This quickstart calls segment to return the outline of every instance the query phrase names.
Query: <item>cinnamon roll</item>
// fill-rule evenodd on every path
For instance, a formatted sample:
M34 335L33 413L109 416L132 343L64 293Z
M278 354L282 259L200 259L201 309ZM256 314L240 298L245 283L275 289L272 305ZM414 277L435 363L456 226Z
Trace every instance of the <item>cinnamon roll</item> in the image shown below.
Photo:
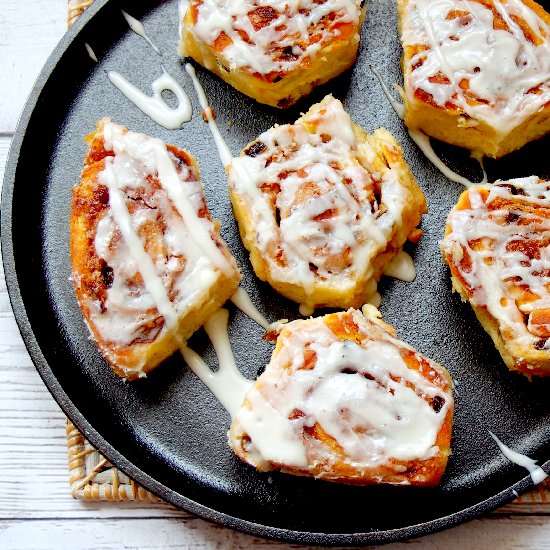
M89 147L81 180L73 189L70 247L73 267L72 278L78 301L91 334L105 358L119 375L132 379L143 376L182 345L236 290L240 277L235 261L219 234L219 224L212 220L206 204L196 162L188 152L146 135L134 133L105 119L98 123L96 132L86 138Z
M229 434L229 444L238 457L261 471L278 470L291 474L311 476L330 481L359 485L386 483L390 484L427 486L439 484L449 457L454 403L450 376L446 370L396 338L394 329L382 321L374 306L365 306L364 314L354 309L317 318L290 322L281 329L271 361L247 395L243 404L234 417Z
M310 309L324 306L344 308L362 306L376 291L376 285L384 267L397 253L408 238L416 241L421 233L417 227L426 208L425 198L403 158L401 149L389 132L381 128L370 135L351 121L341 102L328 95L321 103L315 105L294 124L275 126L248 145L229 167L230 196L245 247L249 250L252 265L258 277L270 283L278 292Z
M355 62L359 41L360 26L364 15L359 0L298 0L292 3L278 3L271 0L242 0L230 2L222 0L191 0L183 20L179 53L191 57L238 90L260 102L277 107L288 107L310 92L314 87L326 82L349 68Z
M550 15L533 0L398 0L398 6L401 38L404 52L403 56L405 123L409 128L419 130L438 139L496 158L520 148L529 141L539 138L550 131Z
M505 363L511 370L527 375L550 376L550 183L533 176L509 181L498 181L491 185L474 186L463 193L448 217L445 236L441 244L443 256L450 269L453 289L458 292L464 301L469 301L482 325L492 338Z

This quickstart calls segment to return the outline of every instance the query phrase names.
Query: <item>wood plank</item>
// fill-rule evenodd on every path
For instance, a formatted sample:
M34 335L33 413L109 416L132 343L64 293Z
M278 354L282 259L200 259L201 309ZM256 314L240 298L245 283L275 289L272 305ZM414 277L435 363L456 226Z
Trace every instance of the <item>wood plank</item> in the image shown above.
M83 548L101 550L121 547L144 550L178 549L183 547L189 550L209 549L242 550L252 548L275 548L285 550L303 547L260 539L225 529L200 520L173 519L127 520L113 520L67 521L54 520L42 521L0 522L0 546L6 550L16 550L30 548ZM539 550L550 550L550 538L548 534L548 519L532 517L476 520L458 527L422 538L383 546L389 550L405 550L416 544L431 550L445 550L456 547L459 540L461 550L477 550L481 548L497 548L501 550L535 548Z
M0 134L13 132L21 110L35 80L47 58L66 30L67 0L2 0L2 7L0 15L0 88L2 92L2 100L0 104Z
M8 152L11 142L11 136L6 135L2 137L0 134L0 188L3 181L5 166L7 159Z

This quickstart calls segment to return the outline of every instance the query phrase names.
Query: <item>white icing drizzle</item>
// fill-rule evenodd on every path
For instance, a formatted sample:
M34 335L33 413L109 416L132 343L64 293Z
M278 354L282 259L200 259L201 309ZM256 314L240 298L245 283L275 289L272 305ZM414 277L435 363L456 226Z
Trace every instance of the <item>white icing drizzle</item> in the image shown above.
M471 208L450 211L447 222L450 232L441 243L441 247L448 260L458 271L471 297L472 303L485 308L499 322L500 331L506 333L511 345L532 346L534 351L550 349L550 325L547 319L550 312L550 286L548 282L548 269L550 265L550 220L547 213L550 196L550 184L534 176L508 181L497 181L489 186L471 187L467 192ZM489 195L484 201L481 192ZM526 205L522 210L519 203Z
M188 166L180 162L177 168L163 142L145 135L131 132L111 122L105 122L103 129L105 151L113 151L114 156L106 156L104 169L98 176L98 181L108 187L110 208L98 223L94 242L97 254L113 271L112 283L106 294L106 302L101 306L92 304L91 318L104 340L121 345L128 345L138 339L145 341L154 339L164 327L158 320L159 315L163 316L167 330L176 330L178 314L188 308L199 307L207 300L211 288L218 278L220 271L235 273L236 265L229 261L218 248L214 223L207 218L200 218L198 212L206 207L201 184ZM152 234L146 241L142 236L151 224L156 227L163 223L162 235ZM162 189L151 188L150 177L158 179Z
M175 167L162 143L157 141L155 149L158 172L159 177L164 188L167 190L170 197L189 229L198 247L210 260L219 270L223 271L226 275L231 276L235 271L235 267L224 255L211 236L210 229L203 223L202 219L197 216L194 205L182 186Z
M414 280L416 276L416 272L414 262L410 255L401 249L396 255L384 268L383 273L388 276L396 278L406 282L410 282Z
M244 313L262 327L267 330L270 328L271 324L258 310L252 301L250 297L244 288L239 287L235 293L230 298L233 303Z
M378 70L374 67L370 66L371 71L372 71L379 81L381 85L383 91L391 105L398 117L402 120L404 119L404 107L403 103L395 99L391 93L389 89Z
M326 0L322 3L311 0L298 0L283 3L277 0L262 0L258 3L220 0L190 0L198 14L196 23L190 30L195 36L195 40L213 46L222 37L227 44L220 52L227 70L245 69L252 73L267 75L271 73L286 73L304 63L308 63L325 45L334 40L344 32L351 32L346 26L353 25L353 39L359 40L356 30L359 22L361 10L359 0Z
M308 466L331 462L330 449L308 438L304 430L317 424L341 446L350 465L361 469L393 464L398 473L404 466L391 461L425 460L435 456L439 449L435 444L437 435L453 402L452 393L425 377L428 372L408 368L399 350L411 350L356 311L350 310L353 320L357 325L361 342L339 339L320 318L290 323L283 329L284 344L257 383L247 394L245 404L234 417L251 442L247 449L261 468L271 464L305 470ZM429 363L428 370L446 387L446 382L435 364ZM441 407L431 407L436 400Z
M460 394L460 393L457 388L458 386L458 382L457 382L453 379L452 385L453 391L456 396L459 396Z
M147 165L156 169L161 185L166 191L189 230L193 241L192 246L194 250L208 257L214 266L229 275L233 274L235 270L234 265L225 256L212 238L212 223L205 222L205 218L200 218L197 213L197 199L188 193L188 185L182 185L181 179L164 143L160 139L151 138L142 134L135 134L130 132L124 133L119 126L110 123L104 127L105 140L106 146L111 146L115 154L126 153L132 156L134 160L141 160ZM200 190L200 201L202 198L202 186L199 182ZM130 133L133 143L128 139Z
M161 51L159 49L150 39L146 33L142 23L138 20L133 17L123 10L121 10L122 14L129 26L132 31L146 40L146 41L158 55L161 55Z
M145 249L140 238L133 228L133 220L127 208L125 198L119 186L125 182L120 182L114 158L109 156L105 160L105 168L99 175L99 181L109 188L109 204L113 220L116 224L143 279L144 286L152 298L158 311L164 318L169 328L173 330L177 325L177 315L168 296L162 280L158 275L155 264Z
M213 344L218 357L219 367L218 372L213 372L200 356L187 346L182 346L180 350L182 355L190 368L210 390L232 417L241 405L247 392L254 382L244 378L237 368L228 335L228 311L222 308L209 319L204 327Z
M475 0L412 0L406 4L402 40L404 47L420 45L421 49L407 61L406 76L408 80L406 88L412 92L420 90L430 95L436 105L454 107L474 120L469 122L483 121L496 130L497 137L505 135L546 104L550 99L550 27L521 0L496 0L492 2L498 17L486 6ZM531 36L540 44L530 42ZM525 32L518 22L527 28Z
M307 317L311 316L314 312L315 309L314 306L305 303L301 303L299 307L299 312L301 316Z
M408 129L408 132L412 140L417 144L424 154L440 172L453 182L459 183L467 187L477 184L458 174L446 166L439 158L436 154L431 145L429 137L419 130ZM485 175L482 181L486 181L486 175Z
M160 182L191 231L191 235L183 233L186 241L192 237L199 246L194 245L190 247L192 251L214 256L213 264L220 263L222 267L234 269L223 256L211 239L207 228L198 217L195 207L186 193L175 167L163 143L147 136L126 132L120 127L108 122L104 128L105 148L115 152L115 157L107 157L105 168L99 175L100 182L108 186L111 213L125 243L128 247L136 269L142 277L144 285L156 308L165 321L168 329L176 331L178 327L177 305L171 302L164 281L157 272L157 267L148 253L134 227L136 216L132 218L126 205L126 199L121 189L136 183L127 175L135 176L135 172L145 168L147 172L156 171ZM213 344L219 359L219 370L215 374L194 351L181 343L180 350L185 360L198 377L203 381L232 415L242 402L245 394L252 383L243 377L236 367L227 332L228 312L224 308L213 315L204 326ZM207 292L212 283L211 268L200 261L199 270L189 274L195 281L184 281L190 286L196 285L198 281L207 282ZM136 158L131 155L137 155L146 166L136 166ZM120 275L115 273L114 282ZM218 254L224 260L219 262Z
M192 109L190 101L184 90L180 85L167 71L163 69L163 74L152 83L153 96L148 96L125 79L122 75L114 71L109 71L107 75L112 84L116 87L145 114L158 124L168 129L176 129L181 127L184 122L188 122L191 118L192 114ZM162 91L169 90L173 92L177 99L178 103L177 107L173 108L166 103L162 97Z
M98 59L96 55L91 46L87 43L84 44L84 45L87 52L89 56L93 61L97 63L98 61Z
M199 183L194 181L193 195L188 195L189 180L182 185L182 175L178 173L164 143L156 139L126 131L121 127L108 122L103 128L105 149L115 153L114 157L106 157L104 170L99 174L99 181L108 187L110 211L99 224L115 223L129 252L130 259L121 244L112 252L113 228L99 228L96 237L96 247L99 256L115 266L112 286L108 289L107 312L113 301L124 302L124 296L119 297L121 283L124 279L117 261L125 254L126 271L135 278L136 271L141 276L147 295L158 312L163 318L167 329L176 332L178 328L178 310L190 300L171 301L163 277L158 273L159 257L154 261L145 247L139 234L140 220L146 223L151 209L161 208L159 191L145 202L146 208L131 215L126 204L125 192L137 190L144 185L149 175L156 176L185 223L178 223L177 231L170 233L167 212L173 208L163 209L166 223L165 235L166 245L186 245L186 264L192 264L195 254L195 269L183 268L185 291L193 298L204 298L217 277L214 270L220 269L234 272L236 267L229 263L212 240L210 234L212 223L199 217L197 211L200 203L194 195L203 193ZM232 416L238 408L252 383L242 376L236 366L227 331L228 311L221 309L206 322L205 329L213 344L219 359L219 371L214 373L196 353L180 341L180 351L189 366L214 394ZM183 177L187 180L191 173L185 166ZM168 261L164 269L169 270L171 260ZM133 337L134 325L128 327ZM109 333L110 339L116 335ZM181 263L176 268L181 270ZM211 263L205 262L207 257Z
M395 228L401 221L401 213L408 199L392 167L381 173L375 152L357 141L350 118L339 101L332 98L320 104L320 108L292 125L277 126L262 134L251 147L253 151L233 159L229 172L230 185L251 211L256 234L256 244L268 264L271 278L276 281L299 285L307 295L311 295L315 284L337 285L340 289L354 289L357 280L370 278L372 259L384 249ZM300 308L301 315L311 315L315 304L305 299ZM374 193L375 186L380 188L380 204ZM373 280L369 293L377 291ZM272 196L270 189L276 189L276 197ZM359 147L362 159L358 161Z
M481 169L483 174L483 178L482 179L479 183L480 185L488 183L488 179L484 164L484 157L483 153L475 151L471 151L470 157L477 161L480 166Z
M208 122L209 128L214 139L220 158L225 169L231 163L233 156L227 144L221 134L213 115L212 109L210 106L204 90L197 77L194 67L189 62L184 67L191 78L199 100L199 103Z
M540 466L536 465L536 461L527 456L513 450L500 441L500 439L493 433L489 431L490 436L494 439L503 455L509 460L514 463L527 469L530 473L532 480L535 485L540 483L546 479L548 475ZM513 491L517 497L517 492Z

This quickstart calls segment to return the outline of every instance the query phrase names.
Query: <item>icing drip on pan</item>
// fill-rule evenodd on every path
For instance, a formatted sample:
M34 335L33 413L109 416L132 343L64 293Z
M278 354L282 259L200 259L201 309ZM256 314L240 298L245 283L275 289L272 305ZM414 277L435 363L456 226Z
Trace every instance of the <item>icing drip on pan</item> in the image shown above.
M416 271L413 259L407 252L400 250L388 264L384 267L383 274L407 282L412 282L416 276Z
M204 327L215 348L219 363L219 368L217 372L213 372L210 368L198 354L186 346L181 346L181 353L187 364L215 396L229 413L233 417L243 401L246 393L254 383L243 377L236 366L228 335L228 311L222 308L210 318Z
M482 185L488 183L488 179L484 164L484 156L481 152L472 151L470 155L470 157L477 161L483 174L483 178L482 179L479 183L478 185Z
M382 77L379 71L375 67L371 66L370 67L371 70L378 79L383 91L391 105L396 114L402 121L404 118L404 114L405 110L403 103L399 101L394 98L385 82Z
M97 63L98 61L98 59L96 55L91 46L87 43L84 44L84 45L87 52L89 56L93 61Z
M458 174L446 166L437 155L431 146L430 139L426 134L417 130L408 129L408 132L412 140L415 142L425 155L440 172L453 182L459 183L467 187L477 184ZM482 181L486 181L486 176L485 176Z
M191 120L192 113L192 109L190 101L187 95L179 83L163 68L163 74L151 84L153 95L149 96L144 93L125 79L122 75L114 71L109 71L107 75L112 84L117 88L133 103L145 114L158 124L168 129L175 129L180 128L182 124ZM169 107L162 97L162 91L169 90L173 92L177 99L178 103L176 108Z
M196 75L195 69L190 63L186 63L185 68L191 78L201 107L206 118L217 148L222 163L225 168L231 163L233 156L227 144L223 138L220 132L214 117L212 109L209 104L205 92Z
M532 480L535 485L540 483L546 479L548 475L540 466L536 465L536 461L527 456L513 450L500 441L498 437L490 431L489 432L490 436L494 439L503 455L509 460L514 463L525 468L529 471Z
M143 38L159 56L161 52L159 49L150 39L146 33L142 23L138 20L133 17L123 10L121 10L122 14L127 22L131 30L135 33Z
M240 287L231 298L231 301L244 313L262 327L267 330L271 325L263 315L258 310L251 300L250 297L244 288Z
M459 183L467 187L476 184L468 179L458 174L446 166L436 154L432 147L428 136L417 130L408 129L411 138L419 147L431 163L444 175L453 182ZM394 98L379 72L376 68L371 66L371 70L375 75L381 84L383 91L395 112L402 121L404 119L405 109L403 104ZM482 157L472 154L472 157L476 159L480 164L484 175L483 179L480 183L486 183L487 177L482 162Z

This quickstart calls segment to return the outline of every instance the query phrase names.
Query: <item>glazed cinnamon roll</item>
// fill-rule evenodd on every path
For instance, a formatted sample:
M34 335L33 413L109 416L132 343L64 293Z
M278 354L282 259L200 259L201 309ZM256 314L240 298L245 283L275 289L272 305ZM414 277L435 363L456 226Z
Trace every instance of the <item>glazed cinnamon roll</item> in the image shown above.
M497 158L521 147L528 142L544 135L550 131L550 15L539 5L531 0L398 0L401 39L404 51L403 62L405 113L405 123L409 128L419 130L440 140Z
M498 181L491 185L472 187L463 193L448 217L445 237L441 244L443 256L450 268L453 289L459 292L464 301L469 301L482 325L492 338L506 365L512 370L527 375L550 376L550 183L534 176L510 181Z
M303 311L322 306L346 308L362 306L376 290L376 285L384 267L397 253L407 239L417 240L421 234L416 228L426 207L425 199L402 155L401 149L390 133L381 128L370 135L353 123L340 102L328 95L321 103L315 105L293 125L275 126L246 147L240 157L234 159L229 169L230 196L244 244L249 251L252 265L259 278L269 282L279 293L303 305Z
M89 147L81 180L73 189L70 248L73 266L72 277L78 301L91 334L105 358L119 375L132 379L143 376L182 345L236 290L240 277L235 261L219 235L218 224L211 219L204 197L196 161L185 151L148 136L134 133L105 119L98 123L97 130L86 138Z
M346 70L354 63L358 48L360 27L364 14L361 9L359 0L298 0L292 3L278 3L271 0L244 0L229 2L222 0L191 0L183 20L179 51L182 56L189 56L237 89L261 103L277 107L288 107L307 94L316 86L324 83Z
M425 486L438 484L444 472L450 452L451 429L454 405L450 377L444 368L423 356L396 338L393 328L381 321L379 312L372 306L365 306L365 314L353 309L316 318L291 322L282 328L270 363L247 395L231 426L229 437L230 446L241 459L262 471L276 470L343 483L362 485L382 483Z

